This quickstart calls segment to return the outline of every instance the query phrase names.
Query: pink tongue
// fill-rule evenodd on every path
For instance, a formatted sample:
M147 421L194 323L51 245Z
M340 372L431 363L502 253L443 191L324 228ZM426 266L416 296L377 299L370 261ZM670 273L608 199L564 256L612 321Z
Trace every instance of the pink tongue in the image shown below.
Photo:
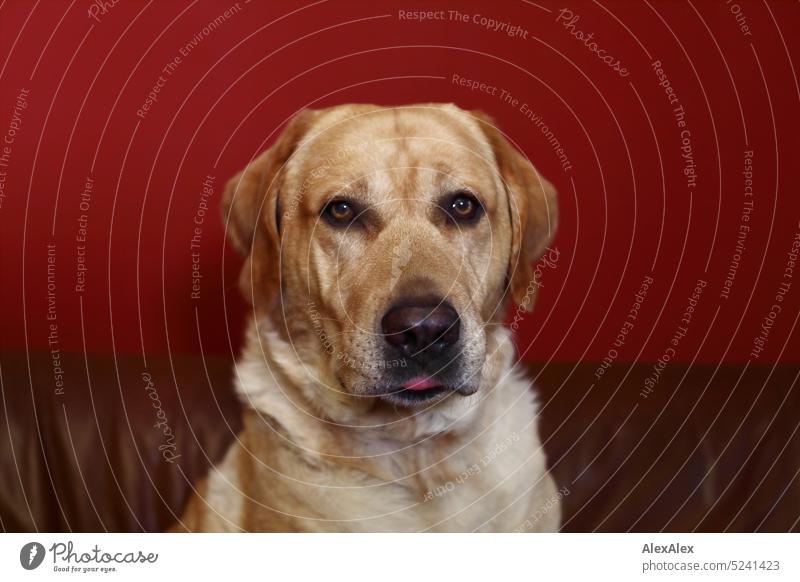
M425 390L433 388L441 387L441 384L437 381L430 377L418 377L402 384L401 387L408 390L415 390L413 391Z

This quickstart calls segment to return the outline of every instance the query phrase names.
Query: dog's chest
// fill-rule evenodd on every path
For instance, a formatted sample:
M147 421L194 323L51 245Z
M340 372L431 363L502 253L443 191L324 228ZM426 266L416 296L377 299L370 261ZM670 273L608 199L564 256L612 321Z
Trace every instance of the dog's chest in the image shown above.
M345 523L345 529L357 531L510 531L524 520L530 504L531 491L541 473L541 467L526 462L536 450L534 440L516 435L494 434L490 436L477 437L468 444L456 442L450 447L439 449L433 446L411 448L346 468L337 464L326 466L317 476L324 475L323 480L315 479L317 486L308 488L308 512L321 518L318 523L305 522L312 529L330 529L339 531Z
M276 443L260 442L265 432L241 434L240 445L233 448L224 461L209 477L207 496L208 507L206 529L242 529L255 531L513 531L530 519L537 506L553 495L552 481L546 472L540 443L532 427L510 429L507 422L503 428L438 448L430 443L388 453L378 450L374 456L356 455L348 458L326 457L307 462L298 458L296 448L278 447ZM553 513L548 520L557 523L557 514ZM539 522L538 527L553 526Z

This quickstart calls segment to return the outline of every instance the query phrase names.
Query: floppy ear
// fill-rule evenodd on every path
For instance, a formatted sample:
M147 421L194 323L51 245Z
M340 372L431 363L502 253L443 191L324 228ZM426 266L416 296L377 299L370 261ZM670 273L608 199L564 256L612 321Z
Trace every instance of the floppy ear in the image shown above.
M254 305L266 308L275 299L280 288L280 257L279 208L278 200L284 166L306 133L315 111L303 110L294 116L272 146L261 154L244 169L227 182L221 205L223 223L227 237L234 248L246 258L240 278L240 287L244 297Z
M507 275L511 296L521 309L528 311L532 310L533 298L528 289L534 289L532 263L540 257L555 234L558 220L558 214L555 188L539 174L533 166L504 136L489 116L480 112L472 112L491 146L508 196L512 231L512 245Z

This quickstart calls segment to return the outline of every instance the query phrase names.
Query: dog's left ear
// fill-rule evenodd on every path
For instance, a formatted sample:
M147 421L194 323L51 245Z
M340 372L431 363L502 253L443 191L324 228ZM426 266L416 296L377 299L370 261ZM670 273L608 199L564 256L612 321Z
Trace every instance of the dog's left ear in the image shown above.
M498 168L508 196L512 231L512 245L507 275L511 296L521 309L528 311L532 309L534 298L528 290L537 288L532 284L534 276L532 263L541 257L546 247L554 237L558 221L557 196L554 186L542 177L526 157L515 148L495 125L492 119L484 113L473 111L472 114L476 119L492 148Z

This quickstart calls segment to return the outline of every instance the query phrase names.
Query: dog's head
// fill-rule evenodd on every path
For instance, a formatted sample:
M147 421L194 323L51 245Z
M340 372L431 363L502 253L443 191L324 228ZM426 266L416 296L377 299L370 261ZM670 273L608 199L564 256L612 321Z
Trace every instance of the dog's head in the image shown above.
M416 405L474 393L482 386L487 355L487 327L502 324L505 298L509 296L525 310L531 307L532 260L537 259L556 230L555 190L511 144L486 116L447 105L389 107L346 105L323 110L305 110L294 117L271 147L228 183L223 204L223 217L231 243L246 257L240 284L259 317L271 320L301 360L325 369L339 391L355 397L375 397L398 405Z

